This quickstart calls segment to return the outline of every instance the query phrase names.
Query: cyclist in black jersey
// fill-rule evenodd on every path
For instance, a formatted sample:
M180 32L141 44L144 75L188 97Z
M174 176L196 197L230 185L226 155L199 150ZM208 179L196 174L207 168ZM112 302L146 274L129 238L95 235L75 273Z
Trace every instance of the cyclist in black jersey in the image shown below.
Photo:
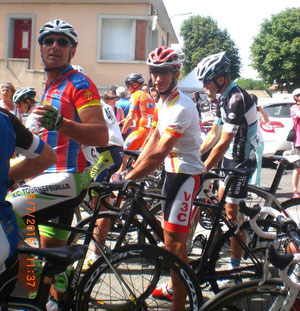
M40 173L45 169L56 162L56 154L50 147L39 138L26 129L16 117L3 108L0 108L0 146L0 166L1 170L0 181L0 269L0 303L10 294L14 287L18 272L18 257L17 252L18 236L18 228L16 218L12 210L11 203L5 200L5 199L11 180L17 180L32 177ZM15 152L23 154L26 158L21 162L10 168L10 159ZM25 281L26 276L22 277ZM20 268L20 272L24 270Z
M224 168L233 168L239 166L256 168L255 150L258 146L257 129L257 116L255 103L247 92L239 87L231 80L230 73L230 60L226 57L225 52L211 55L203 59L198 65L197 77L203 83L203 87L211 92L221 93L216 112L217 117L213 126L213 130L221 124L223 125L221 136L218 142L214 147L205 162L206 169L209 170L217 165L221 159ZM247 195L247 186L249 177L244 176L237 179L232 185L226 199L226 212L229 219L236 220L238 211L238 205L240 201L246 199ZM232 267L239 266L241 257L243 252L234 239L231 244L232 257L231 262ZM208 137L201 146L201 154L205 153L210 141L214 135L208 135ZM221 197L224 191L223 185L220 186L219 195Z

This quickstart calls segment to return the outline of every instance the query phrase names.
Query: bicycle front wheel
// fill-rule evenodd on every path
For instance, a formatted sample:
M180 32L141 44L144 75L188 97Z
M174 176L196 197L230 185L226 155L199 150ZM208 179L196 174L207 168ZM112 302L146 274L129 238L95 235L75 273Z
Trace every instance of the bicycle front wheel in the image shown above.
M186 305L180 310L198 310L202 302L202 296L195 274L176 256L164 249L149 245L128 245L115 250L110 254L107 262L102 256L91 266L84 276L79 285L77 297L77 310L166 310L170 310L172 302L152 297L152 293L156 286L169 281L170 279L170 270L180 280L178 284L182 289L179 294L174 295L174 301L178 302L183 299Z
M222 236L211 252L211 257L209 262L209 266L207 270L208 275L205 275L211 284L213 291L217 292L221 289L231 286L233 283L249 281L251 279L259 277L262 275L262 266L264 261L266 248L270 240L258 237L251 228L249 222L245 222L240 229L241 236L244 236L244 242L247 250L243 252L241 246L232 250L232 240L236 239L233 231L227 231ZM278 232L278 224L269 220L262 219L257 221L258 226L264 231L273 232ZM283 250L284 238L280 237L277 239L272 241L278 251ZM239 267L235 268L231 266L231 257L241 259Z
M281 203L282 206L292 219L298 224L300 223L300 198L293 198L295 199L290 199Z
M287 298L287 292L283 290L282 282L278 279L273 279L260 286L258 285L261 280L255 280L233 286L221 292L217 295L211 299L201 307L200 311L223 311L227 310L242 311L254 311L252 310L260 311L271 310L272 307L276 299L276 304L278 303L280 308L283 304L283 303ZM293 311L297 309L292 308ZM276 310L280 310L277 307Z

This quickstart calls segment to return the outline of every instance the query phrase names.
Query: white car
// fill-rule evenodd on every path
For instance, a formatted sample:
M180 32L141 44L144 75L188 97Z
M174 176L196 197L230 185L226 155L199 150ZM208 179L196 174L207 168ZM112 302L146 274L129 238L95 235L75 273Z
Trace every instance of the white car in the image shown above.
M264 99L259 99L259 103L263 108L269 118L270 123L265 123L261 122L261 131L263 136L264 142L264 149L263 156L276 155L281 155L284 151L292 149L292 144L286 140L288 134L290 130L293 126L293 122L290 113L290 107L296 103L292 100L281 99L275 98L262 98Z

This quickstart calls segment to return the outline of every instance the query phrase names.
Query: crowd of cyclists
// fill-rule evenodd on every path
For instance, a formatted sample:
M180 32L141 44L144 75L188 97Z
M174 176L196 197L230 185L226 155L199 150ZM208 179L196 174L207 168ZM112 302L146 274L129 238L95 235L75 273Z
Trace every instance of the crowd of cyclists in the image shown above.
M256 165L255 151L258 146L257 130L258 126L256 105L247 92L236 85L230 78L230 61L223 52L205 57L198 65L197 77L207 91L214 98L220 93L216 109L216 116L211 130L203 142L201 138L200 120L195 103L177 88L182 62L181 54L171 48L162 46L152 51L146 59L150 74L151 90L146 86L144 77L139 73L131 73L123 80L130 94L130 101L128 101L125 87L112 87L101 99L94 82L80 69L70 63L75 55L78 43L77 33L69 23L57 19L46 23L39 31L38 40L46 77L45 91L38 106L35 101L36 93L33 88L23 88L15 92L11 99L13 106L0 108L1 146L0 217L1 223L0 230L2 251L1 255L0 296L8 295L14 287L17 273L17 248L19 236L25 237L28 201L34 202L33 213L37 224L49 220L67 225L71 224L74 209L86 195L85 187L93 180L101 183L111 173L115 179L137 180L147 175L164 163L166 174L162 193L168 198L162 203L164 227L165 248L189 264L186 246L190 225L193 202L201 183L201 176L220 163L225 168L245 167L254 169ZM239 202L247 198L248 177L241 176L232 184L226 200L226 213L229 220L237 220ZM172 274L168 283L159 285L153 292L152 296L173 301L172 310L184 310L185 299L174 299L182 289ZM39 224L40 244L42 248L64 246L69 232ZM54 311L61 308L69 276L67 272L57 278L46 309ZM105 240L110 227L110 219L98 219L94 233L100 244ZM232 240L231 267L238 267L242 256L242 249ZM126 170L127 159L123 150L142 150L130 170ZM87 268L100 256L95 248L86 262ZM23 179L23 185L7 194L12 183ZM91 192L92 209L94 210L99 198L96 192ZM22 275L24 258L19 259L19 281L26 279ZM23 155L22 160L10 167L10 160L15 155ZM22 125L18 117L25 114L27 118ZM224 187L221 183L218 196L223 195ZM209 151L209 155L202 162L202 155ZM26 289L31 295L37 289ZM88 169L93 164L93 170Z

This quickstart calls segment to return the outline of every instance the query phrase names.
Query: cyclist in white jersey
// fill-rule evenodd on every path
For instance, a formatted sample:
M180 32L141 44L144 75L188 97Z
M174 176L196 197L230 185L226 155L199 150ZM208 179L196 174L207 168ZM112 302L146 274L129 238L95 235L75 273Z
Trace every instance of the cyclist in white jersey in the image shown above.
M35 99L36 93L35 89L30 87L26 87L16 91L13 97L13 102L14 102L16 106L18 111L22 117L22 121L26 128L28 128L32 133L37 134L38 134L39 130L38 122L35 117L35 113L32 113L34 108L35 108L36 103Z
M166 176L163 191L167 198L163 205L165 248L177 255L188 264L186 245L191 217L191 212L193 200L199 188L200 182L200 174L204 172L204 165L201 160L199 150L201 143L199 117L194 102L177 89L177 81L180 74L181 60L180 54L168 47L159 47L150 53L147 62L149 66L152 82L161 97L158 103L158 121L157 126L136 162L133 169L126 175L126 179L138 179L156 169L164 160L166 172ZM184 310L185 299L176 299L180 296L181 285L172 278L172 282L160 285L152 292L153 296L173 301L172 310Z

